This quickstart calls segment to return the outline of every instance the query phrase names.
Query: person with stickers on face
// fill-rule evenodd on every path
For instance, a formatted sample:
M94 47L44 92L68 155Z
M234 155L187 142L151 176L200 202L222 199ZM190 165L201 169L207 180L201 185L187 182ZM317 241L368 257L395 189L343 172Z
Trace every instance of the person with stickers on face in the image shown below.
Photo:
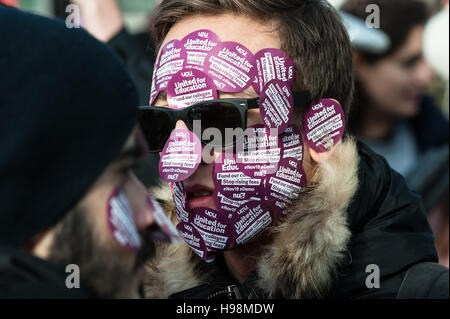
M148 298L383 298L396 298L427 291L426 297L448 297L448 271L437 266L432 234L423 214L420 199L408 189L402 177L391 169L385 160L345 132L353 86L352 50L347 34L335 10L324 1L314 0L247 1L183 0L168 0L159 5L152 18L152 32L159 49L153 75L149 106L140 107L140 123L151 152L160 154L159 172L166 185L157 190L157 198L175 223L187 246L157 245L157 257L149 263L144 290ZM429 268L427 277L419 279L410 271L424 263ZM374 265L380 271L375 274L365 272ZM410 288L418 284L424 289Z
M116 298L142 297L142 284L145 262L154 255L154 239L176 243L182 240L160 207L132 172L132 167L147 154L147 147L137 120L138 97L137 92L119 57L110 49L80 29L68 29L63 22L25 13L13 8L0 6L0 27L4 46L0 51L0 198L2 205L0 212L0 298L83 298L87 297Z

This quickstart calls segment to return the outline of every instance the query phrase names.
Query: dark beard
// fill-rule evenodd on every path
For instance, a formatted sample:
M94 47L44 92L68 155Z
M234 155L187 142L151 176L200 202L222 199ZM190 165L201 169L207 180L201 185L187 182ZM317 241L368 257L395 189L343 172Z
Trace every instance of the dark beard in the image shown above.
M64 269L69 264L75 264L79 266L80 272L80 287L99 298L114 298L122 295L124 289L135 274L135 270L139 268L148 258L154 254L154 246L153 241L147 239L149 236L145 236L142 241L143 245L133 265L125 262L130 258L122 258L121 251L111 243L101 243L96 239L101 236L96 235L93 226L89 223L89 219L86 212L79 208L76 208L67 214L58 228L55 235L48 259Z

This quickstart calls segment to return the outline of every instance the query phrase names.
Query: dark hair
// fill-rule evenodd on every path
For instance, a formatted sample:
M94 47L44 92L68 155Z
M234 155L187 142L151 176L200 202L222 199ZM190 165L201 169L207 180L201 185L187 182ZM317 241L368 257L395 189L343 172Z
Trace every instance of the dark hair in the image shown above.
M316 0L165 0L158 6L152 17L152 24L151 29L156 45L159 46L170 29L176 23L186 17L198 14L211 15L217 15L228 13L247 16L261 22L274 21L280 38L281 48L293 59L296 69L295 81L293 86L295 90L305 89L311 92L311 102L323 98L336 98L342 105L347 115L351 102L353 87L353 64L351 46L347 33L336 11L326 1ZM298 110L301 114L305 110Z

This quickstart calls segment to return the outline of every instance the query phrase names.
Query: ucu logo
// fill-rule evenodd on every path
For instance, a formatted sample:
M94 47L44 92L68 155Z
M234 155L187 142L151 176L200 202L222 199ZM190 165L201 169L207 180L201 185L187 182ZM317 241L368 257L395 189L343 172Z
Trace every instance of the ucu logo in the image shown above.
M245 56L247 55L247 51L244 49L238 46L236 46L236 51L240 53L241 55Z
M187 72L183 72L182 71L181 76L186 77L192 77L193 75L192 71L185 71Z

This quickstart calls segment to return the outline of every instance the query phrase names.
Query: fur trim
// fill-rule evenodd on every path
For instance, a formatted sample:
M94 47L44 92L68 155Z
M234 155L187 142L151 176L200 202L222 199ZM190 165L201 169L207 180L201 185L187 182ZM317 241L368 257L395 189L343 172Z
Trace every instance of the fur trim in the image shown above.
M338 265L343 259L351 233L347 227L346 211L358 186L357 170L359 161L355 142L352 138L337 144L330 159L319 165L312 181L313 186L308 187L298 200L294 201L285 219L277 226L271 228L274 238L266 253L258 262L257 271L259 278L257 285L270 297L299 298L322 297L331 287ZM154 260L149 264L145 289L149 298L165 298L174 293L200 285L207 282L207 274L199 273L196 269L201 260L195 257L187 246L174 246L160 245ZM167 191L159 194L163 198L162 205L175 219L173 201L167 197Z

